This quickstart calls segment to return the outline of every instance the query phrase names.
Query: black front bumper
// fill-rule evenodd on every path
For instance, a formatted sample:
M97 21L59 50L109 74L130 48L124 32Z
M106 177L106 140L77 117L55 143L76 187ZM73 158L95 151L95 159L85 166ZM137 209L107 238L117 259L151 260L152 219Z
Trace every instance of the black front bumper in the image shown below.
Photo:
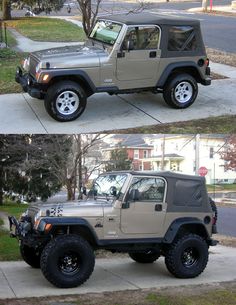
M23 72L21 68L19 66L16 71L15 80L16 82L20 84L24 91L25 92L27 92L31 97L39 99L44 99L45 93L45 86L38 83L37 82L30 74L26 73L23 74Z

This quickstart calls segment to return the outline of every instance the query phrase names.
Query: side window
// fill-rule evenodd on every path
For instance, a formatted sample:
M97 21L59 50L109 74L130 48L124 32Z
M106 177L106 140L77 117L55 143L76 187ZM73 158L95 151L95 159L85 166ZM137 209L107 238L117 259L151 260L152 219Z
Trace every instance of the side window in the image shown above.
M168 42L168 50L171 51L192 51L196 50L196 37L194 28L190 26L174 26L169 29Z
M146 26L148 27L130 27L127 31L123 44L123 49L127 49L128 40L129 41L131 41L133 45L133 50L157 49L158 45L159 37L159 28L155 27L151 27Z
M163 179L159 178L135 177L137 178L133 178L133 180L130 188L129 193L136 192L136 196L138 196L138 200L141 201L148 201L163 202L164 198L165 190L165 183Z

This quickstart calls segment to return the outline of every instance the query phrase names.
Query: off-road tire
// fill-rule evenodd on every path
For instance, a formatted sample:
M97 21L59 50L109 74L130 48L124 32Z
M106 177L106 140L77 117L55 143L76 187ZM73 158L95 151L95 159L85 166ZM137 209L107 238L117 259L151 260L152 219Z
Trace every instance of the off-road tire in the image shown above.
M86 107L87 101L87 97L85 92L81 86L75 82L71 81L61 81L56 83L49 87L46 95L44 101L45 108L49 115L56 120L61 122L65 122L72 121L78 118L84 111ZM69 107L65 106L61 106L63 105L59 101L60 96L63 103L69 103L72 108L73 113L65 113L67 108L69 112ZM70 101L70 99L76 100L76 102ZM60 106L63 107L59 110Z
M42 253L41 258L41 269L46 279L54 285L61 288L69 288L76 287L82 284L89 278L93 271L95 263L95 259L93 250L87 241L80 237L76 235L64 235L56 238L48 243L45 247Z
M196 80L190 75L186 73L182 73L184 74L175 74L169 78L169 79L164 87L163 92L163 97L166 103L173 108L178 109L183 109L188 107L193 104L198 94L198 86Z
M208 246L205 240L201 236L194 234L188 234L179 239L170 246L166 253L165 258L165 263L167 268L171 274L178 278L193 278L197 276L204 271L208 261ZM188 254L192 250L192 255L196 260L192 259L192 264L190 259L188 259ZM185 264L189 261L189 264Z
M20 247L20 252L23 259L27 264L34 268L40 268L40 252L35 250L34 248L30 247L26 246L28 245L21 244Z
M139 263L148 264L148 263L152 263L157 260L160 256L160 254L159 253L148 251L150 252L145 253L145 252L134 253L130 252L129 254L130 258Z

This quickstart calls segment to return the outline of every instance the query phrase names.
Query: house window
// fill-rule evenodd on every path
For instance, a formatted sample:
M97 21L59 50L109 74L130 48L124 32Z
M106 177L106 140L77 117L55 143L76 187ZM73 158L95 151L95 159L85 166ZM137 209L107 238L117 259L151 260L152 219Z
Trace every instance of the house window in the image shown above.
M134 159L139 159L139 150L134 150Z
M210 159L213 159L214 153L214 148L212 147L210 147L210 151L209 156Z
M145 150L143 152L143 158L148 158L148 152L149 151Z

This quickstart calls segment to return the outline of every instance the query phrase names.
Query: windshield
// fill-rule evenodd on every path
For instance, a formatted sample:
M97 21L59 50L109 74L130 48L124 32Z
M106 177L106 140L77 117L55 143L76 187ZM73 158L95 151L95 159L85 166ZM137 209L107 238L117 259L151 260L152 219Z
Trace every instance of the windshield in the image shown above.
M98 197L107 197L105 198L112 197L118 197L120 193L122 187L128 175L124 174L110 174L108 175L104 175L100 176L94 181L92 190L91 195Z
M114 45L121 29L122 27L122 25L120 24L114 23L110 21L98 20L100 21L97 21L89 37L90 38L94 39L103 43L106 43L110 45Z

